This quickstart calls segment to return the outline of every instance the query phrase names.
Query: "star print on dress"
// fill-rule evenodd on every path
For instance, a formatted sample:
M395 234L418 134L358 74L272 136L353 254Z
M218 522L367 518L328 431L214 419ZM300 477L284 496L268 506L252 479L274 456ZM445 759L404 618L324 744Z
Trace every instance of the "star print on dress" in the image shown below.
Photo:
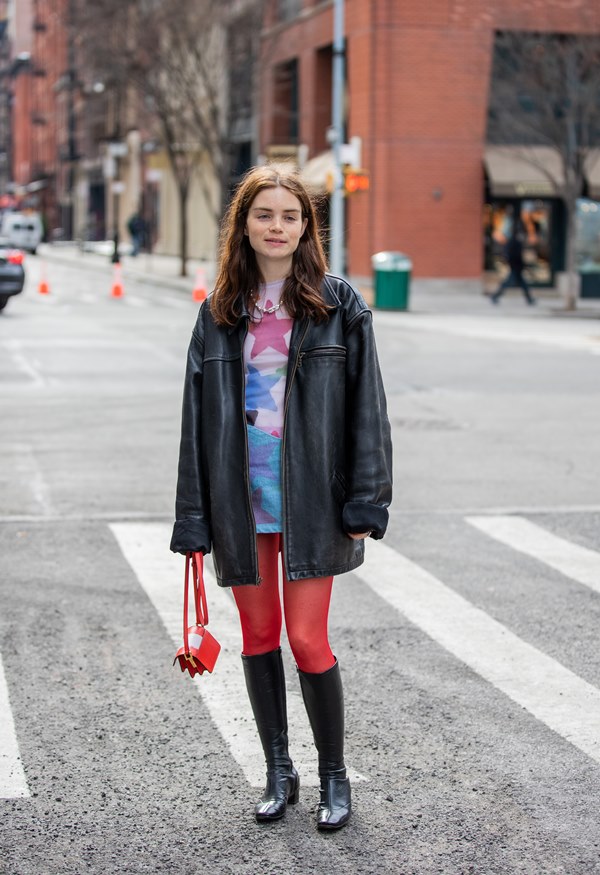
M269 348L275 350L283 355L287 358L289 351L289 340L291 332L291 323L293 321L288 318L277 318L275 314L271 314L276 317L268 319L263 318L260 331L253 330L255 340L251 352L251 358L254 359L258 356L265 350Z
M261 527L260 532L265 533L269 531L269 526L277 525L278 521L277 518L268 513L263 506L263 492L262 488L257 488L252 493L252 502L256 525ZM279 527L277 527L272 531L279 531Z
M281 531L281 497L280 482L281 440L265 433L249 424L247 428L249 449L251 464L251 480L252 502L257 531L263 532L276 532Z
M247 366L248 377L246 387L246 401L247 409L259 411L260 408L265 408L269 410L277 410L277 405L271 393L270 389L280 381L281 377L277 375L262 374L258 369L250 365Z
M294 323L282 305L271 313L257 311L249 324L244 346L244 356L246 391L246 416L248 440L250 487L257 532L282 532L282 503L280 478L281 440L283 429L285 393L290 340ZM280 304L284 280L259 287L259 300L264 311Z

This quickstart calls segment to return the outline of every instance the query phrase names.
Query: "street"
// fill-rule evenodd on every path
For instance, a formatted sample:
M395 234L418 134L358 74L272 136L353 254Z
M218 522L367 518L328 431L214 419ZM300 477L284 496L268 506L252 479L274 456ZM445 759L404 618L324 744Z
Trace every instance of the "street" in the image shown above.
M366 565L335 581L329 634L342 670L347 711L346 750L355 812L348 828L334 834L317 834L313 816L318 800L316 759L289 649L285 651L292 751L302 777L300 800L277 825L256 825L252 811L265 774L243 682L237 614L230 593L217 587L207 561L210 629L224 647L213 673L192 681L171 664L180 640L183 558L170 552L185 354L198 307L190 293L127 277L123 299L111 298L110 271L48 261L49 295L37 293L42 261L30 256L26 289L0 315L0 875L103 875L212 872L227 875L334 873L591 875L600 872L598 805L600 790L600 404L600 323L597 318L551 316L548 300L528 309L515 290L495 309L481 294L455 304L417 295L409 313L375 311L374 319L393 432L396 490L385 541L368 541Z

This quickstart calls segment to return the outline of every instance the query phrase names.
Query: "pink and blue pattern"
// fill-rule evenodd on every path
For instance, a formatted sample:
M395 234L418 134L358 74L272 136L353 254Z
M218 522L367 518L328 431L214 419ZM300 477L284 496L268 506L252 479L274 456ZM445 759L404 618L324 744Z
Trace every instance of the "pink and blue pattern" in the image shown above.
M280 472L284 403L289 347L293 322L282 307L271 313L263 313L261 318L250 322L244 349L246 384L246 413L250 466L250 484L257 532L280 532L282 528L282 512ZM283 287L283 281L262 286L260 293L261 305L266 309L278 305Z

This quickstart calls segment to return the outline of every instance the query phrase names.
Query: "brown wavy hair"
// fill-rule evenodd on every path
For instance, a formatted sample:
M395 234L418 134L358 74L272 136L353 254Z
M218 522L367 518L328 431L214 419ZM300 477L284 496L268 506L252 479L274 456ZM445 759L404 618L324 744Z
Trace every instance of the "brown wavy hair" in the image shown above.
M288 165L269 164L251 169L240 182L223 219L220 236L218 268L214 291L210 298L210 309L216 324L231 326L238 321L244 304L250 312L258 298L260 284L264 281L245 230L249 210L255 198L262 190L281 186L294 195L301 203L302 217L307 223L296 250L293 254L292 269L285 281L280 301L292 318L311 317L319 322L327 318L328 310L321 293L321 285L327 266L320 238L315 207L297 172Z

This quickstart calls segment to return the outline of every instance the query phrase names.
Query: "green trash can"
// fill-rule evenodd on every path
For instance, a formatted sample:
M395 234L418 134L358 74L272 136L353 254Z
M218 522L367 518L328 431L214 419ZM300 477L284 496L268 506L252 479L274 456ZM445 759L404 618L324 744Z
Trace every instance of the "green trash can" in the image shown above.
M392 310L407 310L409 304L410 282L412 263L405 254L397 252L387 252L383 251L372 256L372 265L374 272L374 303L376 308Z

